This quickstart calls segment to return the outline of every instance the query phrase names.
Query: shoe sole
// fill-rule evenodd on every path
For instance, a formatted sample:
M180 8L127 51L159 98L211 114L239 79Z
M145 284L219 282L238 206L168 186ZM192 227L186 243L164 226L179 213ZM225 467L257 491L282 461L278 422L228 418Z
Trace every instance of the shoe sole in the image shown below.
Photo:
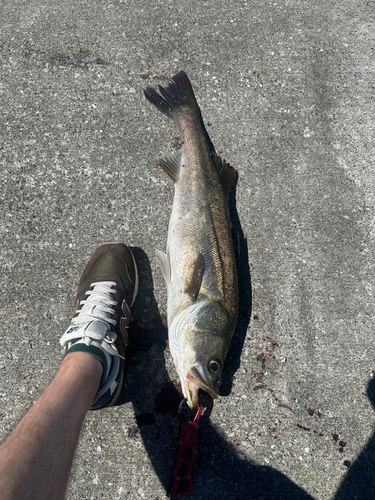
M139 283L137 266L133 253L129 248L129 250L130 252L132 257L135 271L135 287L131 305L130 304L130 308L134 303L136 297L138 293L138 289Z

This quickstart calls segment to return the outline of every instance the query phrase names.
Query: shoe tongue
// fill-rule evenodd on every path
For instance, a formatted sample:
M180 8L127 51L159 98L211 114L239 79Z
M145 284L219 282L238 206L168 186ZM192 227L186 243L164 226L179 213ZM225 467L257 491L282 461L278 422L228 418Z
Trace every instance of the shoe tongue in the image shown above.
M103 340L108 332L111 330L108 324L98 320L94 320L90 322L80 325L73 326L68 329L67 334L74 332L77 339L79 336L91 338L93 340Z
M85 326L84 329L84 335L94 340L103 340L106 334L109 330L109 326L108 324L101 321L95 320L97 321L92 321Z

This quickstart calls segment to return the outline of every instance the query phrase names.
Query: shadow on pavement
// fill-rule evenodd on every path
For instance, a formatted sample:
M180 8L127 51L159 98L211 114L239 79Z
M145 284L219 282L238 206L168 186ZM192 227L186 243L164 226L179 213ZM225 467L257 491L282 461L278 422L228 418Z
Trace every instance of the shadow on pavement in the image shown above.
M153 284L150 265L146 254L140 249L132 248L139 268L140 285L139 290L139 298L134 305L133 312L136 321L129 330L129 345L126 356L127 362L126 382L120 404L131 401L134 407L138 426L127 429L127 437L134 439L141 437L149 457L162 485L167 489L172 483L176 457L180 423L178 416L178 407L182 398L179 381L170 379L165 366L164 352L167 344L167 329L159 317L157 305L153 293ZM287 500L312 499L309 495L282 474L272 468L256 465L240 456L234 446L228 443L211 424L209 417L214 403L211 398L203 395L202 400L206 410L200 420L198 440L199 453L194 465L193 474L193 489L188 498L192 499L231 500L248 499L267 500L272 499ZM230 350L225 376L229 395L230 391L230 381L239 365L241 352L250 316L251 298L250 277L245 241L241 231L240 240L242 255L240 262L240 316L234 339L234 347ZM142 328L139 324L146 313L155 325L151 328ZM233 226L241 228L234 218Z
M335 500L373 500L375 497L375 435L373 435L366 445L357 459L350 468L341 485L335 497ZM369 381L367 392L368 397L372 405L375 407L375 377Z

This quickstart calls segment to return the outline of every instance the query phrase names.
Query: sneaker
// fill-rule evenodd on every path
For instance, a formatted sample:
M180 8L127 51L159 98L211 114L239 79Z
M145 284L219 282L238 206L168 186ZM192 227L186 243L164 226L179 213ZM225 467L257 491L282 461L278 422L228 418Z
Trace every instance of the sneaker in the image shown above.
M90 352L103 363L103 377L98 391L90 409L99 409L114 405L119 398L123 385L124 357L128 338L127 329L130 323L130 308L134 301L138 290L138 277L136 264L132 252L123 243L108 243L98 248L95 252L84 270L80 280L76 297L76 304L70 325L60 340L61 345L69 352L79 351Z

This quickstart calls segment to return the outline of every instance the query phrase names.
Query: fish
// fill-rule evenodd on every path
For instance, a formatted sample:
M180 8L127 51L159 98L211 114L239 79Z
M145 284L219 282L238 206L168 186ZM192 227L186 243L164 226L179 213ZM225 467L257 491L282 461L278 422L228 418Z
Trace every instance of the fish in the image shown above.
M181 384L182 391L191 410L199 407L199 388L217 399L225 360L236 325L238 306L238 281L236 261L229 210L229 195L238 178L237 171L218 156L206 130L191 83L185 72L181 71L172 78L167 87L158 86L159 92L150 86L144 90L145 97L161 112L175 122L179 129L182 148L158 162L160 166L174 183L174 197L168 232L166 252L156 251L167 287L167 312L169 347Z

